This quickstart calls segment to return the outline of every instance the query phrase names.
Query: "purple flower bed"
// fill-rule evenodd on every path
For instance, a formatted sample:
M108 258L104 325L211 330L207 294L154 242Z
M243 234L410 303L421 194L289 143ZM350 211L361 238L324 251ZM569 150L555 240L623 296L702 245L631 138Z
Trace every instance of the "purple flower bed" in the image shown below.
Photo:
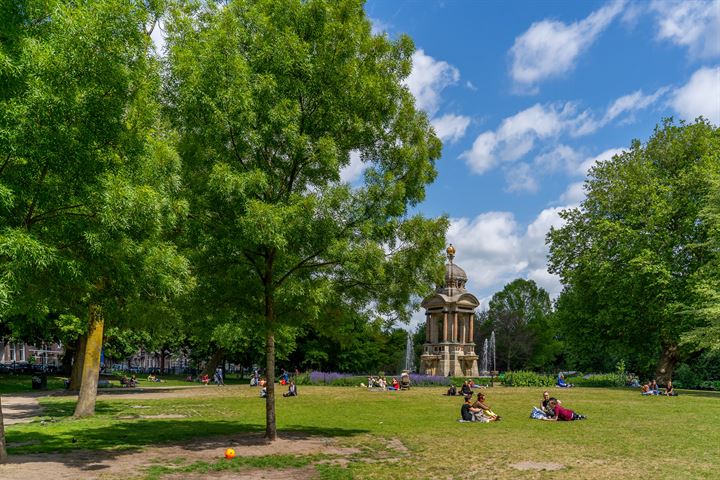
M333 372L324 372L314 371L310 373L310 383L315 384L330 384L340 379L351 377L353 375L343 373Z
M313 371L308 374L303 374L305 381L300 379L296 379L301 384L330 385L339 386L357 386L363 383L367 383L367 375L354 375L345 373ZM447 386L454 382L452 378L447 377L410 373L411 386ZM400 380L400 374L395 375L386 375L389 381L394 377Z
M420 386L424 385L441 386L446 386L451 383L451 379L447 377L434 375L430 375L418 374L411 373L410 376L411 381L411 385L416 385Z

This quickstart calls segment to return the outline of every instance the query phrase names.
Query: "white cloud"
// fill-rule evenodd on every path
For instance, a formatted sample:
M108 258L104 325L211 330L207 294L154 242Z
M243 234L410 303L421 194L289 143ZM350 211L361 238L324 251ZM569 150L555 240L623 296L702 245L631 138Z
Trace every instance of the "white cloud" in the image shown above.
M164 22L160 19L155 25L151 33L151 38L155 51L158 56L164 56L166 52L165 53L166 43L166 34L164 28Z
M511 212L487 212L479 215L472 219L464 218L452 218L447 238L457 249L456 263L468 273L468 289L480 298L489 299L491 295L500 290L509 282L520 277L534 280L554 297L560 293L561 287L558 277L547 272L547 257L548 249L545 243L545 236L551 227L559 227L564 223L559 214L564 207L553 207L542 210L534 220L524 228L517 223Z
M531 93L537 93L537 88L533 86L541 80L563 74L573 69L580 54L589 47L623 9L626 0L616 0L590 14L587 18L569 25L556 20L544 20L532 24L529 29L517 38L510 52L512 58L511 75L516 85Z
M584 188L584 182L575 182L569 185L564 193L561 195L559 200L561 204L572 206L576 206L580 204L585 198L586 194Z
M390 30L391 26L390 24L383 21L377 18L369 18L371 25L371 33L374 35L379 35L386 34Z
M532 167L526 163L519 163L510 168L506 172L506 178L507 186L506 190L510 192L528 192L532 193L537 192L539 186Z
M463 137L467 128L470 123L470 118L466 116L450 114L446 114L438 118L434 118L431 122L439 138L444 142L454 143Z
M473 172L480 174L494 167L502 161L511 162L516 161L533 149L537 140L554 137L563 131L571 131L577 129L578 121L583 119L584 115L575 115L575 105L569 102L562 105L543 105L537 104L531 107L503 120L496 132L489 131L481 133L476 139L471 149L462 153L460 157L465 160Z
M577 105L571 101L561 104L537 104L503 120L497 130L482 132L476 139L471 148L460 155L474 173L481 174L505 162L510 163L519 160L534 149L539 142L550 142L550 150L537 156L533 163L537 168L532 170L537 176L547 171L556 171L564 168L568 174L585 174L587 169L578 152L563 144L552 146L559 136L565 134L576 137L590 134L623 116L627 117L622 121L631 121L633 113L655 104L669 92L669 87L662 87L647 95L641 89L613 100L599 120L590 110L578 112ZM680 96L676 94L677 104L701 105L708 119L718 118L720 106L717 93L720 83L707 72L700 70L696 82L695 75ZM516 181L509 190L514 191L523 190ZM525 180L524 185L531 186L531 182ZM714 75L719 76L716 68Z
M668 87L661 87L653 93L648 95L644 95L641 89L630 94L620 97L613 102L606 112L601 123L604 125L608 123L624 113L631 112L644 109L655 103L658 99L668 91Z
M539 155L534 159L533 163L538 171L543 172L553 172L562 170L575 175L578 163L582 157L582 155L569 146L560 143L551 150Z
M682 116L684 120L692 121L697 117L702 115L716 125L720 125L720 66L714 67L704 67L697 70L686 84L675 91L670 102L671 106Z
M687 48L692 56L702 58L710 58L720 55L720 0L701 1L675 0L654 0L651 4L651 10L655 13L658 29L657 35L659 39L668 41Z
M367 168L369 166L361 160L360 152L354 150L350 152L350 163L340 169L340 178L341 182L349 183L353 183L359 179Z
M604 151L596 156L587 158L581 163L577 166L576 174L582 175L586 175L592 166L593 167L597 162L609 160L615 155L621 154L624 150L621 148L612 148Z
M439 61L426 54L420 49L412 54L412 70L405 82L411 92L415 98L417 107L425 111L431 116L435 114L439 108L440 98L440 93L447 87L455 84L459 81L460 75L458 69L444 61Z

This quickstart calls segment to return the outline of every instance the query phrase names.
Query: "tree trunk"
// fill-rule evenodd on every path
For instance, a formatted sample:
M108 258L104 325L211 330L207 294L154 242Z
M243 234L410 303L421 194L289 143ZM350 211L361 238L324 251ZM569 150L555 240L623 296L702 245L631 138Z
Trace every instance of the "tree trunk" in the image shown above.
M223 348L218 348L213 354L210 359L206 364L201 374L201 375L205 375L212 376L220 363L225 353Z
M94 415L99 375L104 323L104 317L100 305L91 305L89 310L90 324L85 349L84 360L82 370L82 381L74 417L78 418Z
M72 373L72 368L73 360L76 354L77 346L77 340L74 345L68 344L63 346L65 351L62 357L60 371L61 374L66 376L71 377Z
M72 370L69 385L69 390L79 390L82 382L82 375L87 339L87 335L82 335L77 339L76 344L75 353L74 351Z
M273 441L277 440L275 408L274 374L275 368L275 341L273 329L269 327L267 332L266 345L266 394L266 432L265 436L267 440Z
M4 425L4 421L2 412L1 395L0 398L0 464L7 462L7 456L5 436Z
M163 375L164 375L165 371L165 352L163 348L160 352L160 374Z
M672 379L674 368L678 361L677 344L664 344L662 350L662 355L657 370L656 375L658 383L662 385L667 384L667 381Z

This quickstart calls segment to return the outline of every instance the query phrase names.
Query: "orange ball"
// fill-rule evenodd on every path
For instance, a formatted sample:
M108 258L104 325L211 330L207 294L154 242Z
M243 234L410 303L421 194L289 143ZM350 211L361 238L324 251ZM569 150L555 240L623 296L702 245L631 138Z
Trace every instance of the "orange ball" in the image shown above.
M236 454L234 449L230 448L227 448L225 452L225 457L226 459L230 459L234 458Z

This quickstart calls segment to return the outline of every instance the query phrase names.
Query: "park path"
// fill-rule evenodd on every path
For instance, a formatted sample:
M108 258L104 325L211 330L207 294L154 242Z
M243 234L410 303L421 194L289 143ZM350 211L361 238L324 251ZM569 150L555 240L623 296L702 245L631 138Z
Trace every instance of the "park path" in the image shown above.
M20 423L28 423L34 418L42 414L42 409L39 404L38 397L44 396L48 393L29 393L25 394L2 395L2 409L4 424L5 426Z
M66 397L75 401L77 398L77 394L62 390L19 393L6 395L2 395L2 408L5 426L20 423L29 423L36 417L42 415L43 411L38 399L44 397ZM112 399L150 399L173 398L204 395L212 393L216 387L193 386L178 386L176 387L163 387L98 390L98 397Z

